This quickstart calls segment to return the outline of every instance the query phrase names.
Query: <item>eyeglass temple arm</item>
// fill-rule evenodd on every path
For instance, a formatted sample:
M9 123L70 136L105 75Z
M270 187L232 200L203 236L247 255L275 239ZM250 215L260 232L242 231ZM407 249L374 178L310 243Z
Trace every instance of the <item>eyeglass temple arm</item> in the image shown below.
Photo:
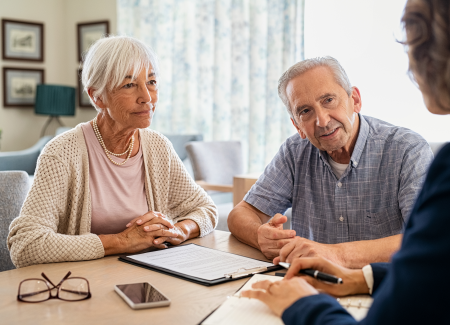
M48 281L52 286L53 284L53 287L57 287L61 285L62 282L68 278L71 274L70 270L57 285L54 285L51 281L43 272L41 273L42 277Z

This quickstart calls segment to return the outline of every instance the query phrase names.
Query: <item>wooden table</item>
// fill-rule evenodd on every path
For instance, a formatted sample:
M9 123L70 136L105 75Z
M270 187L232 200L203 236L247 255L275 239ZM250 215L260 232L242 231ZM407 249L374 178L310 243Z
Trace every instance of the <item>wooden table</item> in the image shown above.
M110 256L98 260L35 265L10 271L0 272L0 324L7 324L157 324L197 324L206 316L223 302L246 282L248 278L238 280L210 287L204 286L118 261L116 256ZM88 279L93 297L87 300L76 302L67 302L55 299L39 303L24 303L16 300L18 287L21 280L28 278L39 278L42 271L55 283L59 282L68 271L72 271L72 276L81 276ZM151 309L133 310L114 292L114 285L138 282L148 282L153 284L171 300L171 306ZM187 242L262 260L267 261L260 251L241 243L229 233L217 230L202 238L197 238Z
M246 194L256 182L261 174L262 173L255 173L253 174L237 175L233 177L233 205L235 206L240 202L241 202Z

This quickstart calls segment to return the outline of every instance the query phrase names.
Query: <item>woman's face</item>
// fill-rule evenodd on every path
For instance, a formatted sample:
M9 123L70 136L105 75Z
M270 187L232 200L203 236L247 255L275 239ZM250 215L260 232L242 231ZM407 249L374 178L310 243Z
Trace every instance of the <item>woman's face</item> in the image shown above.
M157 80L153 69L151 68L147 71L144 69L140 71L138 75L133 78L132 71L128 74L119 86L107 94L106 102L102 111L123 128L127 129L146 128L150 126L153 114L155 110L158 97L158 89Z
M427 91L426 92L426 87L423 86L423 82L421 78L417 75L415 73L415 78L423 97L424 101L425 104L427 108L432 114L443 115L450 114L450 111L446 111L441 108L437 103L434 97L429 95Z

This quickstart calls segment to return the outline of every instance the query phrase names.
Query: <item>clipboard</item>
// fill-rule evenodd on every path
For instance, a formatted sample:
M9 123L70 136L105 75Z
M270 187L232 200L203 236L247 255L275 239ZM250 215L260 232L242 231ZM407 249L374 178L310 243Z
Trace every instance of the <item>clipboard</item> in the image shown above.
M267 267L260 267L248 269L238 269L225 274L221 277L213 280L208 280L175 271L170 269L136 260L130 257L137 255L142 255L140 254L134 254L136 255L124 256L120 256L119 261L148 269L192 282L206 286L211 286L231 281L234 281L260 273L264 273L282 269L279 265L275 265ZM194 244L186 244L188 245L177 246L169 248L163 251L173 250L192 245L206 249L220 252L220 254L228 254L243 257L250 260L257 261L261 261L256 259L250 258L236 254L220 251ZM150 252L145 254L150 254L154 252ZM264 261L260 262L269 263Z

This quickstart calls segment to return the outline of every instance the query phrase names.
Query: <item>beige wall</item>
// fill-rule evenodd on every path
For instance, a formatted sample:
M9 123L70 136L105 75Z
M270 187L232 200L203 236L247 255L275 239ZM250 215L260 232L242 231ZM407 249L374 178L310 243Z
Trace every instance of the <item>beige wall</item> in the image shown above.
M45 83L58 84L73 86L77 87L77 77L76 72L79 67L76 42L77 32L76 23L103 20L110 20L110 33L116 33L116 0L21 0L5 1L1 0L0 5L0 18L43 22L45 32L44 63L25 62L8 60L0 60L0 68L7 67L40 68L45 70ZM43 126L48 117L35 115L34 108L3 108L3 94L2 87L0 87L1 92L0 99L0 130L2 128L1 151L12 151L28 148L38 141ZM87 121L95 117L95 110L91 108L77 108L74 117L65 117L60 119L67 126L74 126L81 122ZM58 124L54 121L49 128L49 132L54 132Z

